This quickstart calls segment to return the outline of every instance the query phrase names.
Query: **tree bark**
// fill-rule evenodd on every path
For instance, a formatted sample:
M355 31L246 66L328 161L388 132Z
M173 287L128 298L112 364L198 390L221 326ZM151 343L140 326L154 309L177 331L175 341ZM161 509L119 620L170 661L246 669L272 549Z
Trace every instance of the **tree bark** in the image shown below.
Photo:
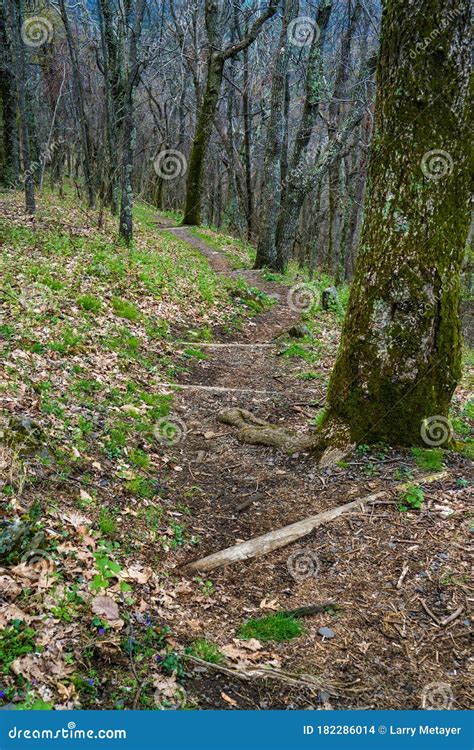
M340 56L336 74L333 95L329 104L328 135L330 139L334 137L347 110L347 106L344 103L349 75L352 39L362 11L362 4L358 0L350 16L348 26L342 38ZM333 273L339 273L341 262L341 236L343 217L342 197L344 192L341 185L342 179L341 160L337 158L331 166L328 173L329 195L329 221L328 226L329 230L326 263L328 270Z
M275 241L276 245L273 264L274 269L283 272L289 260L295 237L298 220L306 193L301 188L301 176L306 167L307 152L313 130L318 116L321 93L323 85L322 52L332 8L332 0L325 0L320 5L316 19L319 32L313 39L310 51L306 76L306 85L305 100L291 159L288 178L283 200L279 212Z
M219 44L219 6L217 0L206 0L205 5L206 26L208 37L209 49L207 61L207 76L206 85L198 116L187 176L185 205L183 225L199 225L201 221L201 198L205 159L212 132L213 123L217 110L224 69L225 61L233 57L248 47L257 37L266 21L275 14L277 8L278 0L270 0L267 10L260 15L244 38L222 50Z
M122 144L121 202L120 206L119 235L127 244L131 244L133 237L133 184L132 184L135 144L134 89L138 81L139 66L138 55L138 46L146 4L146 0L137 0L135 8L133 23L130 34L127 68L125 103L125 111L123 123Z
M384 442L401 445L427 444L423 434L429 417L443 424L461 371L461 343L459 313L459 278L469 223L468 116L469 51L469 4L467 0L431 0L428 13L426 0L388 0L383 13L373 148L369 168L367 205L355 275L337 360L330 380L325 424L326 432L342 442Z
M284 137L285 83L288 69L291 47L288 35L288 28L293 19L298 15L299 0L286 0L281 30L276 52L273 61L273 71L270 104L270 114L268 120L264 159L260 192L259 223L258 241L255 268L262 268L266 266L272 268L275 264L276 253L275 244L277 220L281 205L282 185L281 181Z
M17 97L12 50L7 29L7 19L3 2L0 6L0 95L2 122L2 150L0 182L3 186L10 187L17 185L19 181L19 140L16 116L17 104Z
M248 49L245 49L243 55L243 90L242 99L243 113L244 135L244 159L245 165L246 207L247 239L250 243L253 238L253 215L254 211L253 206L252 181L251 148L251 114L250 91L249 75L248 54Z
M65 4L65 0L59 0L59 5L61 17L65 30L71 65L74 89L74 100L78 118L83 152L83 167L89 207L95 207L95 192L92 163L92 144L90 134L89 122L86 116L84 89L79 64L79 59L76 44L69 20Z
M26 68L26 51L21 39L21 31L23 20L23 5L22 0L10 0L11 32L17 95L20 124L21 144L21 151L23 164L25 197L25 207L28 214L34 215L36 211L34 180L30 155L30 148L26 94L27 73Z
M106 126L107 136L108 163L106 166L107 184L105 193L113 214L117 214L120 198L120 170L116 163L116 155L121 146L126 104L126 77L124 56L126 39L128 28L124 18L119 16L114 27L114 12L109 0L99 0L98 7L102 54L102 61L101 71L104 77Z

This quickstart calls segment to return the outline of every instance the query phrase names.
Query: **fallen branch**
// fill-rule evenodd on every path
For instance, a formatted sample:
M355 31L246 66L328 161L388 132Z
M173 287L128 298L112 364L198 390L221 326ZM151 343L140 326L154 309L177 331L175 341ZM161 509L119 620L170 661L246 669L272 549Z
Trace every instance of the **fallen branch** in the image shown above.
M184 571L189 573L197 571L205 572L224 565L253 558L262 556L274 550L287 545L307 535L319 526L355 509L360 509L387 495L392 489L399 490L406 490L412 483L405 483L389 490L383 490L309 517L297 522L238 544L191 562L184 566ZM446 476L448 472L442 472L421 478L417 483L423 484L440 480Z
M298 675L273 668L261 666L252 666L245 670L221 664L211 663L197 657L184 653L183 658L201 667L207 668L227 674L241 680L248 681L252 679L276 679L293 686L309 688L313 690L324 691L334 696L338 695L333 688L329 687L310 675L302 674Z

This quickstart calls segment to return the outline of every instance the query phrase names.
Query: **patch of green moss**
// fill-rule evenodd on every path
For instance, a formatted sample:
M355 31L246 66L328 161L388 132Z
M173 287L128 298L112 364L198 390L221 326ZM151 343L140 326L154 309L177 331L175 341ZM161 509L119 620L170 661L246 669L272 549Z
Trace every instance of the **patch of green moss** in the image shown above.
M287 641L300 636L306 632L298 620L291 616L282 613L278 613L258 619L250 619L239 628L238 637L245 639L255 638L261 641L273 641L280 642Z

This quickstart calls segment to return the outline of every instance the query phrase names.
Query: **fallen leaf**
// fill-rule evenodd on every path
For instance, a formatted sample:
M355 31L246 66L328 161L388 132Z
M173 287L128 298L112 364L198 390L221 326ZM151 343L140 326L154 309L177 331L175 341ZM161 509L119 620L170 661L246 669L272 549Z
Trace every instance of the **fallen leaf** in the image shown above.
M106 620L114 628L119 629L123 626L124 622L120 618L118 605L111 597L99 595L92 600L92 609L93 613Z
M260 602L259 607L262 609L278 610L279 608L278 604L277 603L278 599L274 599L269 601L265 598Z
M2 604L0 607L0 628L4 628L13 620L19 620L28 623L30 622L32 618L24 612L18 608L15 604Z
M141 569L137 566L131 566L120 573L122 574L119 576L125 580L130 580L135 581L140 584L144 584L148 582L153 573L152 569L149 567Z
M253 652L262 649L262 644L256 638L252 638L247 640L233 639L235 644L240 647Z
M68 523L72 525L74 528L78 529L83 526L90 526L92 522L90 519L78 513L72 512L62 514L62 518ZM87 499L92 501L91 497L88 493L81 489L80 492L80 496L81 500Z
M11 601L15 599L21 593L21 589L14 579L7 575L0 575L0 593L4 599Z

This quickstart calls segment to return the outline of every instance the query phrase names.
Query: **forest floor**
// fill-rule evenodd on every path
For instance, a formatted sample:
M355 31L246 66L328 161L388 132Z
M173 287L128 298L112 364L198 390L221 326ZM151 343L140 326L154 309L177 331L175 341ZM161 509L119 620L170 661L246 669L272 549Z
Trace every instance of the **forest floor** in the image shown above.
M303 433L317 424L338 343L342 311L322 311L319 293L331 281L322 275L311 282L295 273L286 277L249 270L248 248L214 231L178 228L171 218L139 206L134 250L116 246L111 219L84 214L72 198L45 197L35 221L23 216L20 194L0 198L0 234L4 251L4 294L3 479L0 546L0 659L5 664L0 682L0 702L20 707L289 709L294 708L468 708L473 701L469 669L472 533L472 404L468 388L472 364L466 359L465 378L455 394L452 419L458 450L398 450L389 446L359 445L349 457L323 469L309 453L292 454L239 443L233 429L217 421L218 411L234 405ZM383 502L332 521L292 545L259 558L218 569L206 576L184 574L181 567L191 560L381 489L391 492ZM329 602L323 611L297 620L277 613ZM14 548L5 551L14 518L23 525ZM424 486L416 480L440 470L444 479ZM301 289L314 301L307 313L298 308ZM412 492L401 495L396 486L409 480Z

